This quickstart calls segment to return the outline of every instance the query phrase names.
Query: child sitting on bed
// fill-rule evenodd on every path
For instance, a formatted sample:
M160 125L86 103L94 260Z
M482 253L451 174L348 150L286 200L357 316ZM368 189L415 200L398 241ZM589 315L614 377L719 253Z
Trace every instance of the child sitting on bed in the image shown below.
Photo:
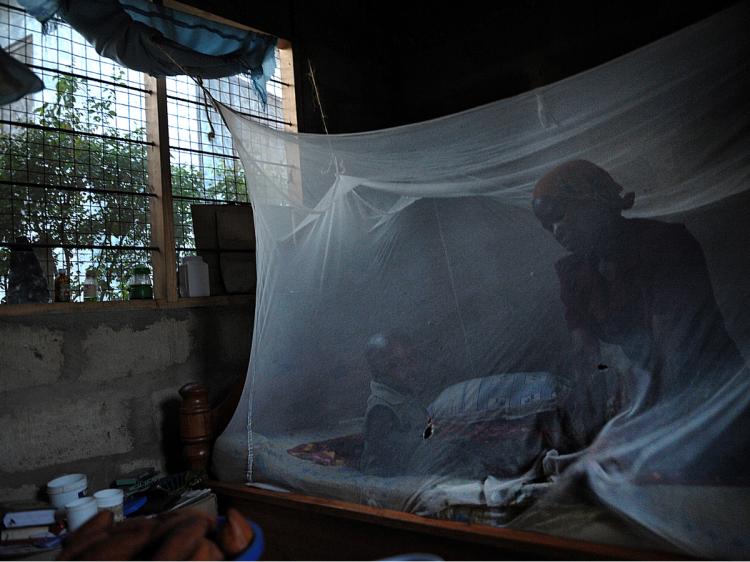
M395 331L387 334L379 333L372 336L366 344L365 357L372 374L371 393L368 399L365 420L365 443L361 461L361 470L366 473L384 476L404 473L409 462L410 455L419 445L428 422L427 412L417 395L421 372L419 352L408 335Z
M371 393L368 399L365 420L364 447L360 463L361 472L379 476L413 475L417 476L446 475L469 477L486 477L487 470L479 455L467 449L464 440L445 436L430 439L429 430L430 418L426 407L420 398L421 383L425 378L428 368L425 358L407 334L396 331L386 334L380 333L371 337L366 345L365 356L372 374Z

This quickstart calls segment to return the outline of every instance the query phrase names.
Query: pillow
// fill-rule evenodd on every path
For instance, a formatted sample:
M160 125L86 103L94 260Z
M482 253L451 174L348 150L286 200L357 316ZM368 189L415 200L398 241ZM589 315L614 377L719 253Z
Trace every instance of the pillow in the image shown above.
M501 374L467 380L447 388L426 408L432 422L425 431L425 440L415 454L423 471L472 477L489 474L503 478L516 477L525 473L551 448L555 448L561 437L561 428L558 410L559 400L567 391L567 385L560 379L545 371Z
M562 380L547 372L520 372L494 375L467 380L448 387L426 408L433 421L469 424L504 419L515 419L554 410L558 407L558 396L563 395L567 387Z

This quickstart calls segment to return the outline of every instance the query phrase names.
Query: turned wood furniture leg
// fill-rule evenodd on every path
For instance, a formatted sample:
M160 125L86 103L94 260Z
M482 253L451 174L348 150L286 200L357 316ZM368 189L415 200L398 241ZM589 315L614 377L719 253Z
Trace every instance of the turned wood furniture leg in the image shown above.
M182 397L182 403L180 409L180 436L185 457L191 470L208 472L210 462L212 442L214 437L212 427L212 414L208 399L208 386L198 383L188 383L178 391Z

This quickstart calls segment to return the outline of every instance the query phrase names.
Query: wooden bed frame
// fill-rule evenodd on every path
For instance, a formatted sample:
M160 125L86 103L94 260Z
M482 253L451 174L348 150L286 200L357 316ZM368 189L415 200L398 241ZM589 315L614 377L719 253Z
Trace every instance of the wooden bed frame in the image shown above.
M667 553L632 549L563 538L544 534L427 518L398 511L292 493L275 492L240 484L209 480L209 485L218 496L220 511L233 506L259 524L264 531L266 542L264 558L279 560L338 560L377 559L410 553L428 553L450 560L511 559L515 560L540 559L621 559L631 560L684 559ZM191 382L181 388L180 430L186 459L190 468L208 472L213 441L226 426L241 397L245 377L232 386L227 396L213 408L209 403L207 386Z

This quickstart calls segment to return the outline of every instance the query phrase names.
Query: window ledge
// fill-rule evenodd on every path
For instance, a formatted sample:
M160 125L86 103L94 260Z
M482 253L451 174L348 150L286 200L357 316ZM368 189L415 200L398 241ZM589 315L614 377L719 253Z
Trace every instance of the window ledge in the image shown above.
M0 317L26 316L40 314L72 314L98 312L151 309L156 310L221 306L252 306L255 300L255 295L226 295L206 297L180 298L176 301L170 303L165 299L122 301L70 303L60 303L0 305Z

